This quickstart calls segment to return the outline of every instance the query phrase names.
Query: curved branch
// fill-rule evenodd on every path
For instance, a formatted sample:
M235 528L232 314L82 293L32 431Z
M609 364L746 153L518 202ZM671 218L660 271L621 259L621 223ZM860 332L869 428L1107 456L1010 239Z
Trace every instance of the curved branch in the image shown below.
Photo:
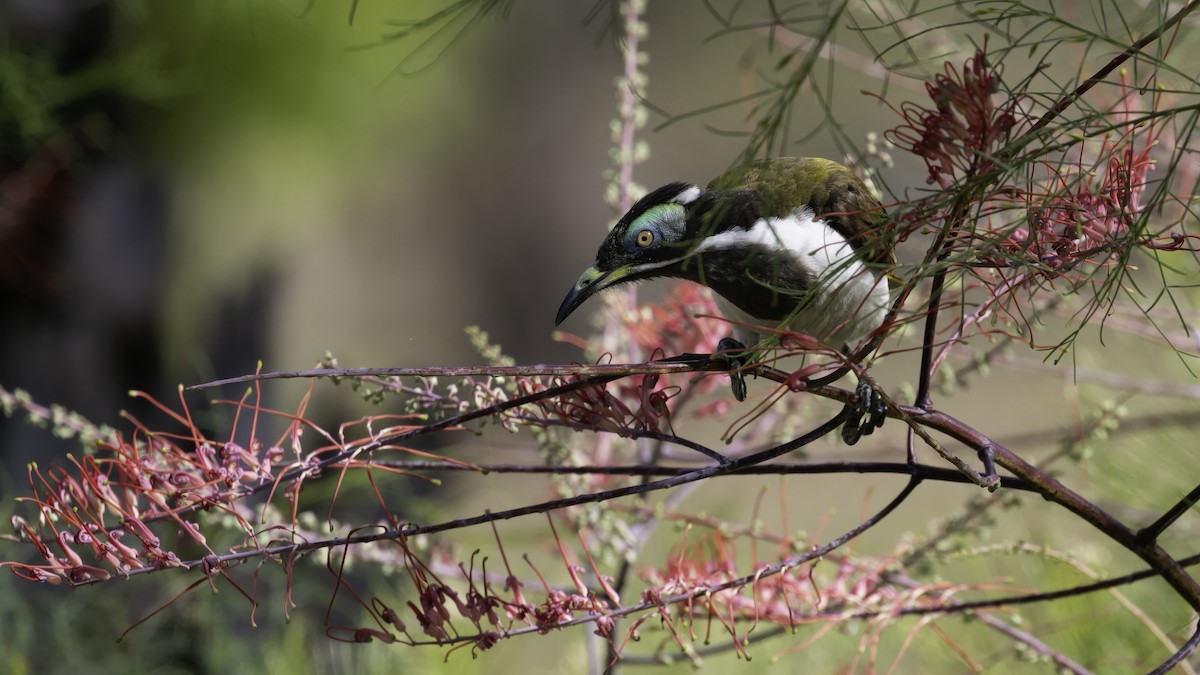
M442 461L371 460L361 462L362 466L376 466L408 471L435 471L575 475L676 476L691 472L693 468L652 465L545 465L473 463L469 465ZM831 461L810 463L797 462L756 465L718 476L775 475L812 475L856 473L861 474L889 474L915 476L928 481L962 484L974 484L971 480L956 470L925 464L911 464L904 462L873 462ZM1001 478L1001 487L1018 491L1037 492L1037 488L1021 479L1007 476Z

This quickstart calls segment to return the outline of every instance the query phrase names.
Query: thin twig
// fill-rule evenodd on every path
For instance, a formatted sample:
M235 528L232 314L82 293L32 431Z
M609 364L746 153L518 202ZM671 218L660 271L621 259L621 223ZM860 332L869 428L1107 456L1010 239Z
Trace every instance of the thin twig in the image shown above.
M1092 672L1068 657L1064 654L1046 644L1030 633L1016 628L998 617L984 613L975 613L974 618L982 623L1003 634L1015 641L1024 644L1038 654L1049 659L1062 670L1078 675L1092 675Z
M710 360L709 355L683 355L673 360L661 360L638 364L596 364L493 366L420 367L416 368L323 368L305 370L258 373L227 378L189 386L186 390L197 390L258 381L283 379L390 377L466 377L481 376L504 377L610 377L614 379L628 375L653 374L671 374L704 371L723 371L728 368L719 361Z
M1165 675L1170 672L1173 668L1195 651L1200 644L1200 624L1197 628L1188 641L1183 644L1173 655L1148 674L1149 675Z
M450 462L427 461L371 460L368 465L411 471L436 471L533 474L650 476L673 476L688 473L695 468L652 465L584 465L578 466L560 465L500 464L474 463L469 465ZM969 478L956 470L924 464L913 464L897 462L847 462L832 461L815 463L778 463L751 466L722 476L773 475L868 474L919 475L923 480L963 484L973 484ZM1033 486L1011 476L1001 477L1001 486L1006 489L1035 492ZM368 462L358 462L365 466Z

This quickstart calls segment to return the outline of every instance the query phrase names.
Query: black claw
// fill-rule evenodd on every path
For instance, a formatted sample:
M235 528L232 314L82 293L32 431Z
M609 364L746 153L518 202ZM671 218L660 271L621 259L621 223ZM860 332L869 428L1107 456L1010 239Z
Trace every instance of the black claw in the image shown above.
M841 434L842 438L846 445L853 445L857 443L862 434L862 430L857 421L852 418L847 420L842 428Z
M876 429L881 427L886 417L888 406L885 400L875 392L865 380L860 378L856 387L856 400L846 403L843 413L846 419L842 431L842 438L847 445L854 445L862 436L872 434Z
M717 344L717 353L713 357L724 361L729 372L732 393L735 399L740 402L745 401L747 394L747 388L744 375L736 369L745 365L749 355L744 344L731 337L725 337Z
M888 406L887 402L883 397L878 395L872 389L872 404L868 423L872 428L872 430L881 428L887 418Z
M739 402L745 401L747 394L747 387L743 374L739 372L731 372L730 375L732 396Z
M871 418L869 418L862 423L860 427L861 435L866 436L872 435L878 427L871 423Z
M724 337L719 342L717 346L717 352L721 353L721 356L727 359L734 360L742 356L746 349L745 345L739 341L731 337Z

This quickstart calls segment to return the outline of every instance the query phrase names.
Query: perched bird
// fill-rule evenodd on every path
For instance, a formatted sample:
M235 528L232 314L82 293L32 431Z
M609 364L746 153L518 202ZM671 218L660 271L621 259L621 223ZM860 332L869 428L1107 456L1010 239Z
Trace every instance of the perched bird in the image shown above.
M738 167L718 176L705 188L685 183L671 183L648 193L625 214L601 244L594 265L584 271L557 311L556 325L563 321L590 296L616 284L658 277L673 277L700 283L714 290L717 306L732 324L733 336L721 341L717 352L746 359L778 338L772 327L805 333L831 346L847 350L880 326L889 308L888 269L894 262L893 244L885 234L886 215L880 203L858 177L839 163L819 158L774 158ZM860 380L857 414L851 416L843 429L843 439L852 444L881 424L886 408ZM745 398L745 383L734 373L734 397Z

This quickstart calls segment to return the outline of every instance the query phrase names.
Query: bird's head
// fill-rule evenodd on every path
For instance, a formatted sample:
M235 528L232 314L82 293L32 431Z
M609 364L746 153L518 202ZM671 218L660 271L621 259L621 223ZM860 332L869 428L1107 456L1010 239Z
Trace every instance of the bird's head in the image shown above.
M595 263L583 272L561 305L556 318L556 325L563 321L586 300L600 291L621 283L676 274L695 244L688 232L688 208L703 194L700 187L683 183L671 183L648 194L636 203L620 220L607 236L598 250Z

